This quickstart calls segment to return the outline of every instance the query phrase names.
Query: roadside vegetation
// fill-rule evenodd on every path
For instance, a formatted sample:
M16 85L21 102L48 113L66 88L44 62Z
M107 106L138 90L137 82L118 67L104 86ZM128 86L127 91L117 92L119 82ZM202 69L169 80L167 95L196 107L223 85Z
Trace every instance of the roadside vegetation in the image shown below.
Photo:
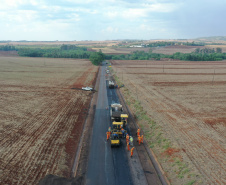
M105 56L102 52L101 49L99 52L95 52L91 53L90 58L89 56L89 60L93 63L92 64L96 65L100 65L105 58Z

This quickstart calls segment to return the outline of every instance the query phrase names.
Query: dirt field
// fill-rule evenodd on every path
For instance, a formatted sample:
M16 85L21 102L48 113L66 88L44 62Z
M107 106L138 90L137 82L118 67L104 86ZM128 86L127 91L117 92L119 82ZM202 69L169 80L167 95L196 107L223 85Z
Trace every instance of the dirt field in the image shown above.
M152 48L143 48L145 47L139 48L135 47L127 48L113 48L108 47L104 48L92 48L93 50L98 51L101 49L102 52L106 54L129 54L135 51L143 51L147 52Z
M207 45L205 46L175 46L159 47L153 48L153 53L157 53L168 54L170 55L176 53L176 52L185 53L189 53L194 52L196 48L201 48L199 49L206 48L221 48L223 53L226 52L226 45Z
M37 41L17 42L12 41L0 42L0 45L7 45L7 44L16 46L19 45L33 46L46 45L56 45L69 44L73 45L88 46L93 46L97 47L104 46L111 46L116 45L121 42L119 41L93 41L89 40L91 41Z
M17 52L18 51L0 51L0 57L8 57L17 56L15 57L19 56Z
M159 136L163 137L169 143L163 143L164 140L160 140L156 146L152 146L161 164L172 184L225 184L226 182L226 158L225 154L226 150L225 144L226 138L226 65L226 61L216 62L211 62L163 61L111 61L113 70L125 85L125 89L121 88L122 92L128 95L127 88L134 99L139 101L149 117L156 122L158 129L154 130L147 122L143 121L139 123L146 135L146 139L151 143L155 142ZM159 131L158 136L154 138L155 132ZM163 144L167 146L163 150Z
M170 55L175 53L178 52L185 53L189 53L194 52L196 48L205 48L202 46L167 46L165 47L159 47L159 48L157 47L153 48L153 53L157 53L168 54Z
M74 157L89 105L92 93L70 88L79 88L83 86L94 86L96 75L98 68L94 66L88 60L58 59L36 58L6 57L0 57L0 104L1 105L0 114L0 184L36 184L43 177L48 174L52 174L67 177L69 177L73 163Z

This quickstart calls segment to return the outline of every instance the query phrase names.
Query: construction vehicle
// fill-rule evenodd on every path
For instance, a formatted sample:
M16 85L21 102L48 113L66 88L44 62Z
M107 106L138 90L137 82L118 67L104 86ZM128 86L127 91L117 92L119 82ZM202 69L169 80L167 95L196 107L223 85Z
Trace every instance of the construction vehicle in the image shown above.
M112 125L112 133L116 133L119 137L120 138L125 137L127 133L127 131L125 127L123 127L123 122L113 122Z
M121 140L118 134L117 133L117 132L112 131L112 133L110 139L111 143L111 147L116 146L120 146L121 142Z
M112 122L115 121L119 122L121 120L118 120L123 112L123 109L121 104L117 103L113 103L112 105L111 103L110 114Z
M127 125L128 114L126 114L123 112L123 108L121 104L117 103L113 103L115 104L111 104L110 115L111 117L111 121L114 122L114 121L117 122L123 122L123 127L126 127Z
M114 89L115 85L114 86L114 82L109 80L109 87L110 89Z
M115 104L111 104L110 115L111 115L112 125L112 129L114 132L114 133L118 134L120 138L126 136L127 130L126 131L127 124L128 114L125 114L123 111L122 105L117 103L113 103Z

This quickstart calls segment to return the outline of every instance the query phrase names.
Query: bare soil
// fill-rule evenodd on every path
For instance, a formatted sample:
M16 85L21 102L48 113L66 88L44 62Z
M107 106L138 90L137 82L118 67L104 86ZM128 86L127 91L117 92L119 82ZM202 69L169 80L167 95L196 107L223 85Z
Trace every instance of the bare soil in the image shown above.
M169 54L173 54L177 52L184 53L189 53L194 52L196 48L205 48L202 46L185 46L179 45L177 46L171 46L161 47L157 47L153 48L153 53L158 53L167 54L171 55Z
M225 184L226 180L225 155L226 149L225 145L226 137L225 135L226 131L226 61L216 62L217 61L199 62L175 61L111 61L113 70L128 89L133 97L139 101L149 117L156 122L161 129L163 137L170 140L170 144L168 148L164 149L160 147L161 143L153 148L163 168L172 184L182 184L191 183L193 178L196 184ZM145 139L151 142L155 139L152 135L153 129L145 122L139 122L145 133L150 133L150 137ZM187 168L183 175L179 176L177 168L177 164L186 164Z
M18 51L0 51L0 57L6 57L10 56L11 57L15 56L19 56L17 52Z
M135 51L143 51L147 52L152 48L147 48L143 47L139 48L135 47L125 48L115 48L107 47L105 48L92 48L92 50L99 51L101 49L102 52L106 54L110 54L114 55L119 54L129 54Z
M210 49L216 48L214 49L219 48L221 48L223 53L225 53L226 51L226 45L214 45L198 46L189 46L178 45L174 46L159 47L151 48L153 49L153 53L169 54L169 55L173 54L177 52L184 53L189 53L193 52L198 48L202 49L205 48L212 48Z
M74 87L91 86L94 85L98 67L94 66L87 60L61 59L33 58L11 57L0 57L0 105L1 103L0 115L0 184L37 184L39 180L48 174L52 174L66 178L70 177L73 163L76 151L83 127L84 121L86 117L92 93L80 90L70 89Z

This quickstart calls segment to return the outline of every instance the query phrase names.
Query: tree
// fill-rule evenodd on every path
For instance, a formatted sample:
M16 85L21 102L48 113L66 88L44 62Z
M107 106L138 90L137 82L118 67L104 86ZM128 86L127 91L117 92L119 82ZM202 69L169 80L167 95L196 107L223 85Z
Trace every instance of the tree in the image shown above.
M222 48L216 48L216 53L222 53Z
M100 65L101 62L105 59L105 55L103 54L101 50L98 52L94 52L90 55L89 59L92 63L92 64L96 65Z

